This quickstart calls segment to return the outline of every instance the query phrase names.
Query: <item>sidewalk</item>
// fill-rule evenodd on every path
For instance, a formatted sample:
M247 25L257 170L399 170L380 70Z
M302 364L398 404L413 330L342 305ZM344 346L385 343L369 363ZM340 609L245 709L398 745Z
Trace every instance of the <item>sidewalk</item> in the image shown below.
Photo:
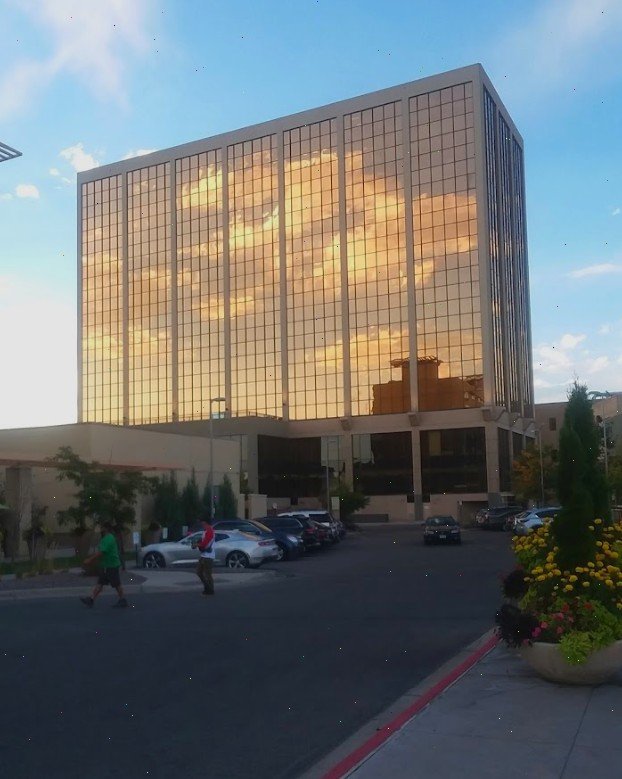
M600 779L619 779L622 775L622 672L607 684L598 687L557 685L542 680L512 651L499 644L468 671L373 751L373 741L383 737L379 733L399 717L394 710L374 729L377 735L370 737L362 731L356 737L304 775L304 779L385 779L458 779L583 779L587 776L596 776ZM400 701L403 711L425 692L425 682ZM436 682L432 677L427 683L427 689Z
M18 579L14 576L6 575L0 581L0 601L75 596L92 588L96 581L95 577L84 577L80 568L75 568L66 573L56 573ZM173 569L167 570L153 570L129 568L121 575L125 592L129 596L140 593L200 591L202 586L194 571ZM214 572L215 587L217 591L234 587L246 586L270 579L276 576L276 572L271 570L262 571L234 570L221 571L217 568Z

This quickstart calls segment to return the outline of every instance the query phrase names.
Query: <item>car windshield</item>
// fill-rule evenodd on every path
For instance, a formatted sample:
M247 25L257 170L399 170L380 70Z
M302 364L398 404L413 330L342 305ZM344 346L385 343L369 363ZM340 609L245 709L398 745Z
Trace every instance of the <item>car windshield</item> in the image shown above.
M315 521L322 523L327 523L331 521L331 515L327 513L314 513L309 516Z
M456 525L457 523L454 518L449 516L445 517L441 516L437 516L435 517L431 517L426 521L426 525L435 526Z
M256 520L253 520L251 524L263 531L270 532L270 528L261 522Z

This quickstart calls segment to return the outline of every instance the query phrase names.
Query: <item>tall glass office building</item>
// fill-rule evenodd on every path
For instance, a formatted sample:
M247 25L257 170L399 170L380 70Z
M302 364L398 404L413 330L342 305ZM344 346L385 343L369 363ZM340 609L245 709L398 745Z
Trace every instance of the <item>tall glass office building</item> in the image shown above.
M206 434L211 416L217 436L239 437L251 487L274 498L298 501L324 494L328 477L343 476L373 498L373 505L402 506L391 513L418 514L433 495L449 494L474 503L508 494L511 459L522 445L533 406L522 139L481 66L476 65L93 170L79 175L79 421L166 427L196 435Z

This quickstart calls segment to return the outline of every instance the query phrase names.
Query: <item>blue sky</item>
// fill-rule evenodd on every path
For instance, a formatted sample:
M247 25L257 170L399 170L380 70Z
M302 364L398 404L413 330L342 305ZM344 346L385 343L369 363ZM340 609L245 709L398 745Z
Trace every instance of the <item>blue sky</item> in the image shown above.
M145 151L178 144L476 62L482 62L524 137L526 151L527 197L536 401L562 400L575 376L597 390L622 390L622 0L523 0L515 5L491 0L397 0L387 4L362 0L253 0L159 0L0 0L0 140L22 150L23 157L0 165L0 347L3 369L0 384L0 428L69 422L76 420L76 171Z

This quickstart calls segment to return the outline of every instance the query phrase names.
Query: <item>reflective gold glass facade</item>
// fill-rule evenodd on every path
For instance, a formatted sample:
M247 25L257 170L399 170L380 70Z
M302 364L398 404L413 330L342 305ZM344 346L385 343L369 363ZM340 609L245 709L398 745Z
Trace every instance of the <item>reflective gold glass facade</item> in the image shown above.
M169 421L172 415L172 348L171 265L170 164L166 163L130 172L127 177L128 236L128 360L129 424Z
M256 415L282 416L280 270L279 239L278 176L275 135L229 146L228 151L230 314L231 318L231 413L237 416Z
M486 144L486 171L490 266L490 295L492 311L492 327L494 354L494 380L495 402L516 413L533 416L532 371L524 195L523 151L489 91L484 88L484 128Z
M480 297L473 100L471 83L458 85L410 98L411 159L413 210L415 297L417 316L417 363L419 410L426 411L483 406L482 328L480 308Z
M207 418L210 412L210 398L221 397L225 391L225 377L224 336L225 320L223 221L223 173L220 149L176 160L177 274L178 400L179 418L188 420Z
M396 102L344 116L345 195L346 213L349 305L350 365L352 414L356 416L370 414L403 412L409 409L411 400L400 391L392 392L385 389L402 383L402 366L408 358L408 309L403 177L402 171L403 157L401 103Z
M229 416L269 416L297 421L475 408L498 404L517 411L531 407L531 373L522 148L509 120L479 81L476 95L471 80L452 82L440 76L425 90L417 83L163 152L147 161L128 160L81 184L81 420L136 424L209 418L213 399L224 398ZM484 365L491 367L485 386Z
M285 253L286 257L288 353L288 394L290 419L311 419L342 416L344 411L343 356L338 170L336 122L329 120L284 132Z
M82 335L81 346L81 392L83 400L82 420L121 424L123 420L123 314L122 197L122 176L113 176L82 185L81 192L82 239L81 244Z

